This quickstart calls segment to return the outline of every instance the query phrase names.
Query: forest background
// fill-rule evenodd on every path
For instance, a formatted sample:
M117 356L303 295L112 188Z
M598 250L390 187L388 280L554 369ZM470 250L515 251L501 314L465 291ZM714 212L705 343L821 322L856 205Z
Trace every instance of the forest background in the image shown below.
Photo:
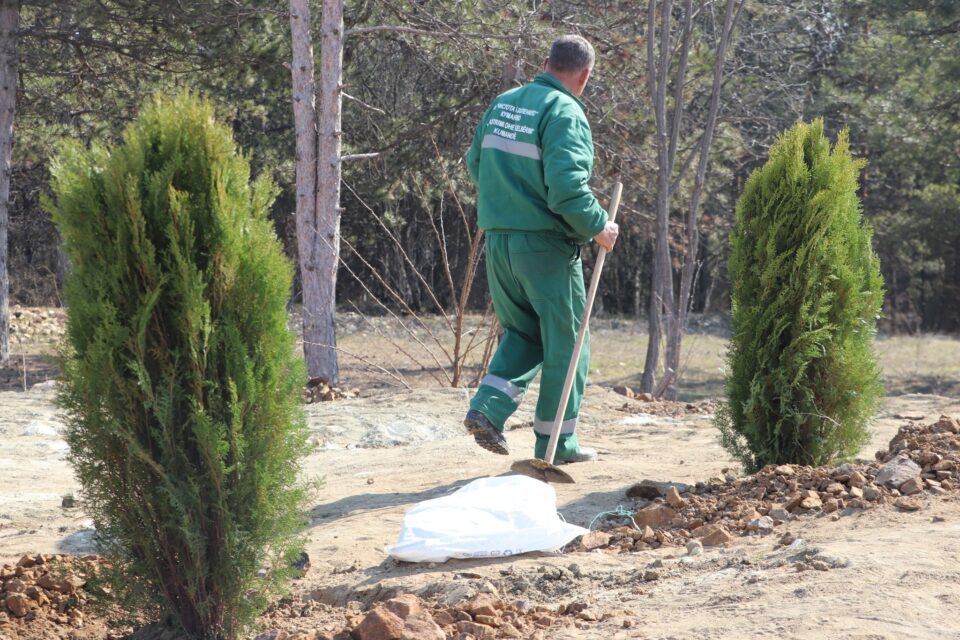
M647 317L653 280L658 165L655 110L648 81L646 6L626 1L354 0L344 3L341 266L337 287L337 306L370 314L426 312L457 305L465 275L480 273L464 304L479 314L488 306L482 266L470 259L476 196L461 160L483 111L498 92L535 77L553 37L578 32L594 43L599 60L585 96L598 156L592 184L603 201L617 178L625 183L620 242L607 263L597 303L599 314ZM735 203L750 172L761 164L777 134L798 120L824 116L829 136L849 127L852 153L867 160L860 195L887 286L881 328L887 332L958 332L960 320L960 3L944 0L753 0L743 3L723 62L722 87L701 197L690 305L691 314L728 312L727 256ZM10 303L31 306L58 305L65 264L56 230L41 202L49 190L50 161L61 139L115 140L150 94L192 90L211 98L259 173L268 172L282 189L270 215L289 255L296 259L295 129L291 93L290 8L284 3L256 0L138 3L121 0L3 1L18 10L15 134L10 178L8 255ZM696 5L716 15L693 24L682 94L686 110L678 131L669 216L673 276L679 283L687 238L685 219L695 185L699 144L710 106L716 54L714 29L723 23L723 2ZM314 3L312 26L320 33L321 3ZM673 85L665 106L675 105ZM298 279L291 298L299 300Z

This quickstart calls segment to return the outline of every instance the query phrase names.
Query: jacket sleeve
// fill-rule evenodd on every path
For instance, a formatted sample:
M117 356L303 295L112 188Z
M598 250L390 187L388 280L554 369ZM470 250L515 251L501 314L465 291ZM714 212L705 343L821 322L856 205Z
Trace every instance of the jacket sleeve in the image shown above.
M465 157L470 176L475 185L479 188L479 175L481 148L483 133L489 112L485 112L475 131L473 139L469 149Z
M594 151L589 126L582 116L567 113L554 116L545 126L541 139L541 143L545 184L547 188L547 207L553 212L561 216L572 229L585 240L592 239L604 229L609 216L597 200L589 186L592 169Z

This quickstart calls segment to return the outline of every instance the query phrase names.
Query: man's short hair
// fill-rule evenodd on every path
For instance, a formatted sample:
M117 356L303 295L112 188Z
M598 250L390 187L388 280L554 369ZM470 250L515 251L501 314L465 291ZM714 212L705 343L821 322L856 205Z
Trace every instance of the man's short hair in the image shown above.
M595 60L594 49L588 41L579 35L565 35L555 40L552 45L548 57L548 65L550 69L561 73L570 72L579 72L586 68L592 68Z

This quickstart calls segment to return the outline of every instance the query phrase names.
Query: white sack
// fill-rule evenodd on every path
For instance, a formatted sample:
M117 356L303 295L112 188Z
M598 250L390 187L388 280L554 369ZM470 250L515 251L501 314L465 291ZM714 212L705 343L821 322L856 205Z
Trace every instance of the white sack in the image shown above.
M441 562L451 558L472 558L508 556L535 551L555 551L578 536L586 534L589 530L562 521L556 511L556 493L549 484L524 476L510 476L482 478L472 482L450 495L420 503L406 512L398 542L386 551L397 560L412 562Z

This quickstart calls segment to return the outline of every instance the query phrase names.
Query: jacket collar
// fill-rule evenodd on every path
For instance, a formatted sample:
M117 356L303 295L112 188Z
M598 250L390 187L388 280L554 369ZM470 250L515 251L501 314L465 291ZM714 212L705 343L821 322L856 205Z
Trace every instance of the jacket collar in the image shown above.
M570 92L556 77L546 72L543 72L535 77L534 82L543 85L549 86L564 93L570 97L585 111L586 107L584 103Z

